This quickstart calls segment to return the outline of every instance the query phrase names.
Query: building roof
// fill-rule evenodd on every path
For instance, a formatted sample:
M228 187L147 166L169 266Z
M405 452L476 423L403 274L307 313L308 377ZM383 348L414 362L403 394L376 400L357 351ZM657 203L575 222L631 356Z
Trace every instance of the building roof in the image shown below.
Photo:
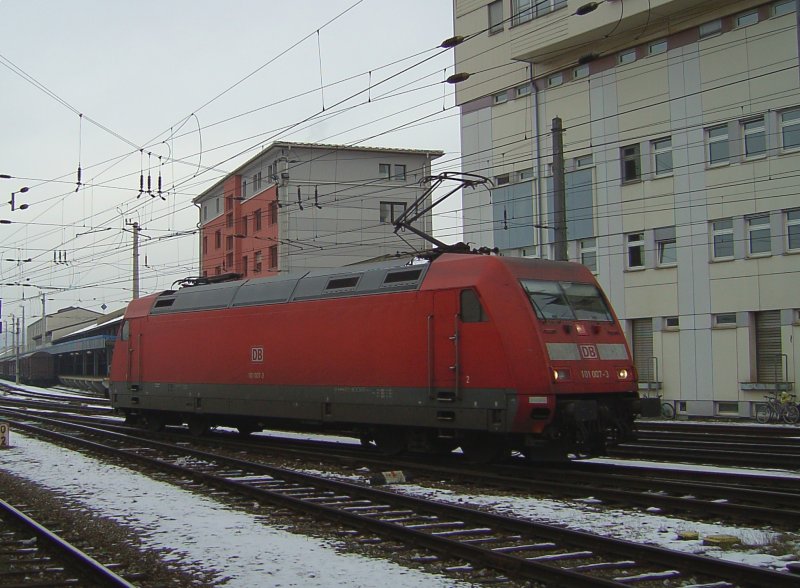
M192 202L197 203L214 191L221 187L227 178L236 175L274 149L286 148L325 149L333 151L352 151L382 153L391 153L413 155L429 155L433 160L444 155L444 151L438 150L412 149L405 149L344 145L275 141L219 180L194 198Z

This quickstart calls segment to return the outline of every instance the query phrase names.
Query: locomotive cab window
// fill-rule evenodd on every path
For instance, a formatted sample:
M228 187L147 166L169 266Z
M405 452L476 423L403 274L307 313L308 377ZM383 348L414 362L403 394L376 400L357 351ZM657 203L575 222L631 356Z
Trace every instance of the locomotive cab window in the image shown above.
M488 319L475 291L473 290L462 290L460 296L460 312L461 320L466 323L486 322Z
M592 284L572 282L560 282L524 279L520 281L527 294L538 318L545 320L584 320L612 322L612 315L605 301L596 287Z
M124 321L120 330L120 337L123 342L129 340L130 332L130 326L129 321Z

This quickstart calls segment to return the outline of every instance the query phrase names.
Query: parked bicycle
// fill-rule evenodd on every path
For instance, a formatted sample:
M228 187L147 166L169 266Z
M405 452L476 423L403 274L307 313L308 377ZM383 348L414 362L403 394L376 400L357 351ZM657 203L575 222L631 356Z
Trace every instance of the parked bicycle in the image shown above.
M645 392L642 398L643 401L660 401L660 416L663 418L673 420L676 416L676 412L674 402L664 400L662 394L657 394L656 396L652 396L646 392ZM652 417L658 415L658 410L653 406L652 412L643 416L648 416Z
M795 395L785 392L775 392L764 397L767 402L758 404L755 410L755 417L758 422L763 424L774 421L778 422L782 421L788 423L797 423L800 418L800 410L797 405Z

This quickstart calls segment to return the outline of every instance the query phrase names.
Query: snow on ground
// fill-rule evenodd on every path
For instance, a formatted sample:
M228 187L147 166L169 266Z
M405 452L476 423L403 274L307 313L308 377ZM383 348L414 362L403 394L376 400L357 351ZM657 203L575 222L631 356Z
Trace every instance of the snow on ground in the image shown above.
M96 512L140 530L145 546L170 549L173 559L190 568L218 571L222 580L219 585L228 588L262 586L342 587L405 586L412 587L463 586L452 579L405 568L388 561L338 552L334 542L303 536L268 526L249 515L231 509L212 500L119 467L100 462L76 452L53 446L12 431L12 448L0 452L0 471L36 482L54 491L61 491Z

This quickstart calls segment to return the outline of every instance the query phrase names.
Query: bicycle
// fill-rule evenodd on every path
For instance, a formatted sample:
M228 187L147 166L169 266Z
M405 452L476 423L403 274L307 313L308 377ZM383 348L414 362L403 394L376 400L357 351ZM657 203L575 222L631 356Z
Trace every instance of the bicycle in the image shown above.
M650 414L646 415L651 417L660 415L662 418L670 420L675 419L676 415L675 407L673 402L663 400L663 396L659 394L655 396L651 396L645 393L642 400L648 400L659 401L660 405L659 411L657 414L654 409Z
M797 423L800 418L800 411L796 403L794 395L787 392L783 392L779 394L776 392L764 397L767 402L757 405L755 411L755 417L757 421L762 424L772 421L781 421L792 424Z

